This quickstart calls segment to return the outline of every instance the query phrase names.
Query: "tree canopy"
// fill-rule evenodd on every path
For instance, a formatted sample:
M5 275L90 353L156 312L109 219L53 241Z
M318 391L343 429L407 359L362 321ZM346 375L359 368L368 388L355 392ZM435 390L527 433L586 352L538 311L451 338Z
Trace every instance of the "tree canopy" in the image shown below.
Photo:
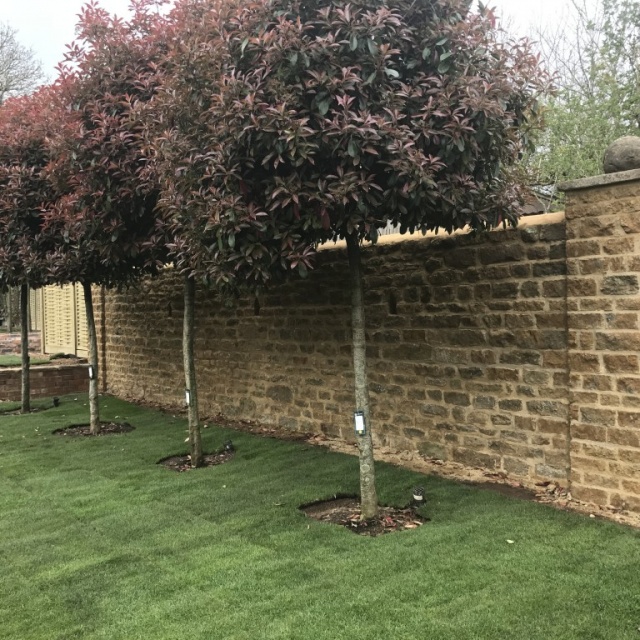
M375 240L376 230L391 221L405 229L489 228L506 219L515 221L522 190L514 166L530 142L529 132L537 126L537 101L546 84L536 58L523 42L499 42L491 12L472 13L466 0L412 2L405 0L300 3L286 0L265 3L244 3L233 9L227 3L185 2L188 28L180 42L169 84L174 117L172 162L180 166L171 174L173 209L209 211L205 232L237 248L237 235L226 227L233 220L282 240L277 251L290 264L305 264L297 238L312 238L312 242L352 234ZM234 259L255 264L256 247L249 238Z
M55 112L52 108L52 90L44 87L32 95L10 98L0 107L0 239L0 289L29 283L33 288L41 286L50 280L42 235L45 214L53 205L56 196L47 177L47 169L50 159L49 139L54 128L58 124Z
M572 20L557 30L538 34L543 57L547 65L555 75L557 93L549 102L546 109L546 128L540 139L537 151L531 158L531 165L538 177L538 182L550 184L560 181L602 173L603 152L616 139L625 135L638 135L640 126L640 2L636 0L603 0L593 8L578 0L572 0Z
M150 29L148 2L137 2L135 15L128 22L112 16L95 4L88 4L82 10L78 27L78 40L70 47L55 87L60 119L65 124L51 140L52 154L50 177L59 194L54 212L49 218L50 233L56 233L60 239L58 259L52 266L56 279L61 282L77 281L112 286L135 280L147 269L153 270L156 265L155 251L161 245L150 241L155 225L156 193L149 183L138 178L145 166L140 127L132 113L135 102L149 100L154 91L154 55L156 43Z

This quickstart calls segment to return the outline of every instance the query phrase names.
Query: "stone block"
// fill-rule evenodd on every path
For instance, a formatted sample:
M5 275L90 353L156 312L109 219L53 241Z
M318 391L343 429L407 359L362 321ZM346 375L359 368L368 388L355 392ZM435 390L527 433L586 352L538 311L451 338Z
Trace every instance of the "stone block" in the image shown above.
M485 396L479 395L481 396L476 396L473 400L473 406L480 409L485 409L492 410L496 405L496 398L489 396Z
M565 434L568 428L566 420L556 420L545 418L538 418L536 425L537 429L540 433L551 434Z
M565 480L567 479L566 469L561 467L554 467L548 464L537 464L535 467L535 475L540 478L550 479Z
M635 295L640 291L640 287L638 281L638 277L635 275L617 275L615 276L607 276L603 279L600 290L603 295Z
M608 429L608 436L607 441L612 444L628 447L636 448L640 447L640 430L637 426L633 429L613 429L615 428Z
M492 454L476 451L469 449L457 448L453 453L452 457L454 461L471 466L494 470L500 468L500 456L496 454Z
M293 399L293 392L291 388L283 385L273 385L275 386L268 387L266 391L266 397L278 402L285 404L291 403Z
M606 333L598 332L595 335L595 345L597 350L604 351L640 351L640 332L629 332L611 331Z
M607 491L597 488L579 485L574 483L571 488L572 498L585 502L603 505L608 504L608 497L609 495Z
M471 405L471 400L468 394L464 393L454 392L444 392L444 399L445 403L455 405L466 407Z
M515 457L511 457L505 456L503 459L503 469L508 473L520 477L527 477L531 475L532 465L525 460Z
M522 411L523 407L523 402L518 399L506 399L498 402L498 406L500 410L504 411L508 411L517 412Z
M587 278L569 277L567 284L567 295L571 297L581 297L597 296L597 283L595 279Z
M580 415L581 421L587 424L597 425L606 427L615 425L616 419L616 411L602 409L591 407L580 407Z

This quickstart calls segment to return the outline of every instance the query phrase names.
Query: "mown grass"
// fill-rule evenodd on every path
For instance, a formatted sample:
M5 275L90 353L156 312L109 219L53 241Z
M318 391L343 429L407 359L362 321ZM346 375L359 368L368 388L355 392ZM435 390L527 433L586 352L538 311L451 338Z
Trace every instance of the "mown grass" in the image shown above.
M21 356L13 354L0 354L0 367L17 367L21 366ZM36 357L31 357L30 362L31 366L36 365L45 364L49 362L49 359L45 357L40 358Z
M422 510L433 520L419 529L368 539L304 517L296 507L312 500L358 490L357 459L316 448L212 427L204 431L206 447L213 450L231 436L238 449L235 459L222 466L177 474L155 464L158 459L184 450L185 421L108 398L102 400L103 417L125 419L137 427L133 433L91 439L53 436L51 430L87 419L86 398L63 398L61 406L41 413L0 418L0 637L19 640L120 639L124 640L229 639L491 639L633 639L640 637L640 536L637 531L480 490L383 464L377 466L381 501L403 505L416 481L427 487L428 505Z
M53 403L52 398L39 398L33 399L30 400L30 406L32 411L42 411L53 407ZM20 401L4 401L0 403L0 417L4 414L19 411L22 405ZM0 426L0 435L2 435L1 424Z

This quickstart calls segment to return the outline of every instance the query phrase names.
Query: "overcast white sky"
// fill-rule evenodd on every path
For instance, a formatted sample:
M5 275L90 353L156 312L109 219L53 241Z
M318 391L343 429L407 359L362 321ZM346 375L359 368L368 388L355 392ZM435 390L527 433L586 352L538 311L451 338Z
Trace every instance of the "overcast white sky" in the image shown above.
M77 16L85 0L0 0L0 22L6 23L18 30L19 41L26 46L31 47L42 63L45 71L49 76L53 76L55 66L63 57L66 45L73 40ZM530 31L529 25L548 25L552 27L562 23L567 15L567 10L571 0L485 0L485 3L495 7L508 25L520 35L524 35ZM112 13L126 15L129 0L101 0L99 4Z

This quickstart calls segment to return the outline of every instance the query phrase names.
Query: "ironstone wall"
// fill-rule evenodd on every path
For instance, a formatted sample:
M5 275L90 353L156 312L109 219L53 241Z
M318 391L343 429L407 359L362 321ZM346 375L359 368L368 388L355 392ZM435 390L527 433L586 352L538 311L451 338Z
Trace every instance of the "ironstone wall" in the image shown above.
M533 217L517 230L498 231L474 238L467 235L413 239L384 238L379 246L365 250L368 357L375 442L530 479L549 479L571 486L575 498L640 510L640 367L639 362L640 172L628 172L568 184L566 214ZM203 413L253 419L295 430L323 432L351 440L353 403L347 263L344 247L322 250L317 269L305 281L291 281L256 299L243 299L227 308L213 294L200 290L197 302L197 337L198 379ZM172 405L182 402L184 387L181 356L182 296L179 278L169 270L161 278L124 293L107 292L104 303L103 356L106 389L118 395Z

